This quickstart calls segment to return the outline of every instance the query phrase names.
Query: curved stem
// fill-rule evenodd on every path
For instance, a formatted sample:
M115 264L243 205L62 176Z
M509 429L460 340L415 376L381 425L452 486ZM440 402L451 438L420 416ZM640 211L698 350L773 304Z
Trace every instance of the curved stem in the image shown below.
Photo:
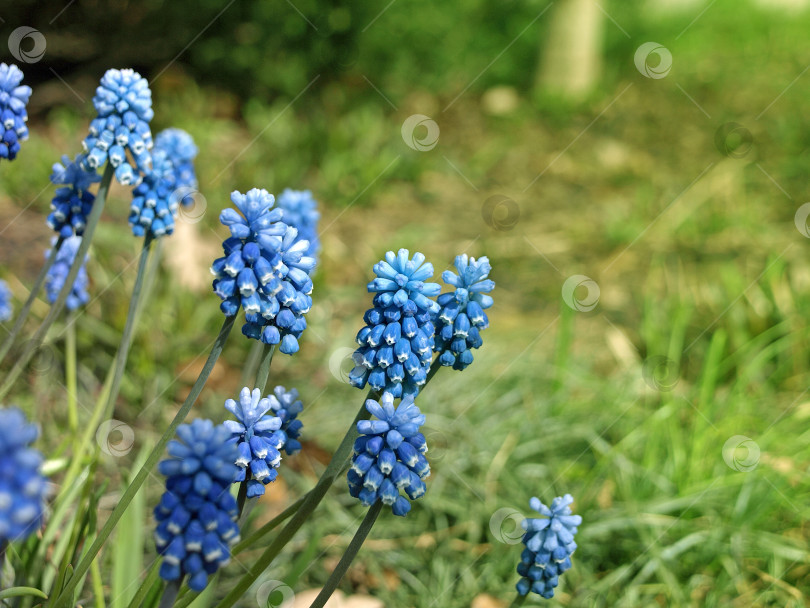
M365 517L333 572L320 592L309 608L322 608L333 594L355 557L377 519L381 511L383 504L379 499L369 509Z
M77 383L77 364L75 320L75 311L71 316L66 329L65 340L65 374L67 394L67 406L69 422L69 426L72 435L78 442Z
M59 249L64 241L64 237L59 236L49 255L49 256L39 273L23 306L16 317L14 325L10 333L0 348L0 363L6 357L17 336L21 330L27 318L34 301L43 285L50 269L55 261Z
M510 603L510 608L517 608L523 605L525 602L528 596L528 594L524 595L518 595L512 603L511 605Z
M139 608L151 588L158 579L159 573L159 566L160 560L158 557L149 568L146 576L129 603L127 608Z
M298 510L308 495L304 495L297 500L291 505L248 537L237 543L232 549L231 554L234 556L263 538L284 521L294 514Z
M260 363L257 372L254 388L259 388L263 396L265 392L270 370L271 363L276 349L275 345L264 345Z
M18 378L36 350L40 347L47 332L54 321L61 312L72 289L80 269L83 264L93 236L106 201L110 184L114 171L111 164L107 163L102 179L77 252L63 286L56 300L51 307L46 317L23 352L13 366L0 389L0 400L3 399Z
M167 583L165 587L159 603L159 608L171 608L177 598L181 584L181 578Z
M54 607L67 605L76 588L131 501L160 459L167 444L174 435L178 426L183 422L199 396L222 351L235 320L235 315L226 318L204 366L188 396L170 424L150 453L146 461L134 477L92 544L86 551L82 559L75 568L73 575L53 604Z

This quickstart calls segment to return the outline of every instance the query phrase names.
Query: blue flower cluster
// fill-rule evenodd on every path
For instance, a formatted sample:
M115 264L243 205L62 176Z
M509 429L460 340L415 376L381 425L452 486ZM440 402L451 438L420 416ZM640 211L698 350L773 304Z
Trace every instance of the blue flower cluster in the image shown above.
M146 171L140 184L133 189L133 199L131 205L129 220L134 235L139 237L149 234L154 238L173 233L175 224L175 219L178 209L178 202L173 195L174 166L165 150L156 148L151 154L152 164L150 169Z
M242 329L243 335L269 344L280 344L281 352L292 355L299 350L298 339L306 327L305 315L313 304L310 295L312 288L311 273L315 265L315 259L305 255L309 242L297 239L297 230L281 222L282 210L273 207L275 198L265 190L253 189L246 194L233 192L231 198L238 210L226 209L220 215L220 222L230 228L231 236L223 242L224 256L215 260L211 270L215 277L213 288L222 300L221 309L228 316L236 315L240 308L244 308L246 321Z
M28 136L28 130L26 123L28 118L26 106L33 90L28 86L20 84L23 78L23 72L15 65L0 64L0 120L2 124L0 130L0 159L14 160L20 148L20 141L26 140Z
M201 591L207 584L208 578L229 561L231 548L240 539L237 504L229 490L238 471L236 464L237 448L231 439L231 433L224 425L214 426L211 421L198 419L188 424L180 425L177 430L177 438L168 443L169 458L159 464L159 472L167 477L166 490L154 511L158 524L154 535L156 546L163 559L159 573L164 580L174 581L188 575L188 586L195 591Z
M12 294L7 284L4 280L0 280L0 322L4 322L9 320L13 317L12 298Z
M262 496L265 492L264 486L277 479L277 470L281 460L280 450L284 444L284 435L280 431L282 424L281 418L268 413L271 409L270 399L262 398L260 389L256 388L252 391L245 386L240 393L238 402L232 399L225 400L225 408L236 417L236 421L229 420L224 423L231 434L231 442L237 446L238 454L235 462L239 469L234 481L239 482L247 481L247 498Z
M81 244L82 237L72 236L63 240L56 255L55 261L47 273L45 281L45 289L48 301L52 304L57 300L58 296L66 281L71 267ZM66 304L67 310L74 310L90 301L87 289L89 283L86 268L86 257L80 268L71 290L67 297ZM52 237L52 247L56 244L57 238ZM47 250L44 257L48 259L51 250Z
M528 518L523 521L523 527L526 531L522 540L525 545L517 571L522 578L517 584L518 594L525 596L531 591L547 599L552 598L560 575L572 567L570 557L577 547L573 539L582 520L580 515L573 515L569 505L574 501L570 494L553 499L550 509L534 496L530 501L530 507L547 518Z
M199 187L193 162L198 153L198 149L190 134L178 128L168 128L158 133L155 139L155 150L165 150L173 166L170 185L173 197L176 201L185 206L193 204L194 200L192 195Z
M89 133L82 144L87 155L84 159L84 167L96 170L109 161L115 169L115 178L123 185L133 185L140 182L140 174L148 171L151 163L149 152L153 145L149 123L153 116L151 93L147 81L132 69L109 69L102 78L93 100L98 117L91 121ZM134 168L127 156L127 149L131 154Z
M317 230L320 217L317 201L313 197L310 190L298 191L287 188L283 191L278 199L278 207L283 210L283 221L298 230L298 238L308 240L309 246L305 254L316 259L320 249L320 243Z
M65 238L69 237L75 234L81 236L84 231L95 197L89 190L91 185L98 182L101 178L95 170L88 170L83 167L84 155L80 153L72 162L69 156L63 155L60 163L54 163L50 179L51 183L62 187L58 188L51 203L51 211L46 220L49 227Z
M487 278L492 269L486 256L476 260L464 254L456 257L454 264L458 274L448 270L441 275L445 283L454 287L455 291L440 295L437 300L441 308L437 321L434 351L439 354L440 363L445 366L452 366L457 370L464 370L473 360L471 349L480 347L482 343L480 332L488 327L488 319L484 310L491 307L493 303L492 296L486 295L494 289L495 283Z
M39 432L36 426L28 423L22 411L16 408L0 408L0 548L7 543L24 539L37 530L41 526L47 488L47 481L40 472L43 456L30 445L37 439Z
M303 424L297 417L303 410L303 403L298 399L299 395L295 388L288 391L282 386L275 386L274 394L269 396L270 407L274 414L282 420L280 431L284 436L283 448L289 456L301 450L302 446L299 440Z
M379 420L362 420L357 423L357 429L361 436L355 442L351 468L347 474L349 489L352 496L359 499L364 506L371 506L378 500L391 507L394 515L405 516L412 509L409 500L416 500L425 494L426 486L423 479L430 475L430 467L424 455L427 451L425 437L418 431L426 420L410 396L404 397L396 408L393 404L394 396L386 391L379 402L367 399L365 406L368 412ZM403 489L407 497L400 495Z
M411 260L408 249L400 249L396 255L392 250L386 253L385 259L373 266L377 277L367 285L368 292L375 293L373 300L374 307L364 314L365 325L357 334L356 341L360 346L353 355L356 366L350 374L349 381L354 387L363 388L367 383L378 391L386 391L398 398L408 395L415 396L425 381L431 363L435 329L432 320L440 307L431 297L438 295L441 287L436 283L425 283L433 274L433 265L425 262L425 256L417 251Z

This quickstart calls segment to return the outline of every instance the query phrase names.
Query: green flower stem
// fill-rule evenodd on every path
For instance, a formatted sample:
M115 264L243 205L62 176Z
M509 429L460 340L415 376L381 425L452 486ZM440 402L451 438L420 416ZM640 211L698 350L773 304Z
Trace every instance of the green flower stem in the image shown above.
M166 430L150 453L146 461L134 477L92 544L86 551L83 558L76 567L73 575L53 604L54 608L68 606L77 586L115 527L126 509L161 457L168 442L175 434L177 428L185 419L201 392L223 349L235 321L235 315L226 318L204 366L185 401Z
M271 363L276 349L275 345L265 345L262 354L255 381L254 388L259 388L263 396L265 392L270 370Z
M71 316L66 329L65 342L65 358L68 420L72 436L78 441L77 381L77 355L75 323L75 311Z
M259 541L295 513L303 503L308 495L304 495L297 500L278 515L254 532L248 537L243 539L232 548L232 556L236 555L245 549L249 548L255 543Z
M256 340L250 340L252 343L251 347L244 365L243 364L240 386L247 386L249 383L251 378L254 378L259 365L259 361L265 345L261 342Z
M111 164L108 162L99 187L98 192L90 213L81 242L64 284L56 300L51 307L44 320L23 352L13 366L0 389L0 402L5 397L35 352L41 345L48 330L63 308L86 256L106 201L110 184L114 170Z
M511 605L510 603L510 608L517 608L523 605L528 597L528 593L527 595L518 595L512 603Z
M371 506L346 550L324 586L309 608L323 608L336 589L355 557L377 519L381 511L383 504L379 499Z
M60 247L64 241L64 237L59 236L49 255L47 260L37 276L26 301L16 317L14 326L0 348L0 362L4 360L22 328L27 318L33 303L44 283L48 272L54 263Z
M177 580L168 582L165 587L159 603L159 608L171 608L175 602L181 586L182 578Z
M157 558L149 568L146 576L126 608L139 608L151 588L158 579L159 572L160 558Z
M357 429L357 422L368 418L369 414L365 408L365 400L379 398L379 394L373 389L368 393L350 427L323 473L313 488L304 498L302 503L291 519L271 544L257 559L230 592L217 604L217 608L230 608L240 599L253 583L267 568L305 522L324 497L336 478L342 471L346 461L350 458L354 442L359 435ZM424 388L442 366L437 357L433 362L427 376Z

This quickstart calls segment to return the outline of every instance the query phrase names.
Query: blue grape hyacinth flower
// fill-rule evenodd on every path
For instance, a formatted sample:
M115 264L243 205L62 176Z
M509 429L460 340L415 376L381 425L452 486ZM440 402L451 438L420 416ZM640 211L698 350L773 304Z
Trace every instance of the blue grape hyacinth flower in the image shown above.
M283 210L283 222L298 229L298 238L306 240L310 243L305 255L316 258L320 250L320 242L317 229L320 218L317 201L313 197L310 190L300 191L289 189L284 190L278 198L278 207Z
M516 572L522 577L516 586L519 594L525 596L531 591L547 599L552 598L560 575L572 567L570 558L577 546L573 539L582 520L581 516L573 515L569 505L574 502L570 493L553 500L550 508L545 505L535 496L530 501L530 507L546 518L528 518L523 521L524 535L522 541L525 546Z
M434 348L442 365L451 366L457 370L464 370L473 360L471 349L478 349L482 344L480 333L489 326L488 317L484 311L492 306L494 300L488 294L495 288L495 282L487 278L491 270L487 256L476 259L463 254L456 257L454 264L458 274L448 270L441 275L445 283L454 287L454 291L440 295L437 300L441 308L436 320L436 334Z
M0 120L2 124L0 130L0 159L14 160L20 149L20 142L28 139L28 129L26 123L28 119L26 107L32 91L28 85L21 85L24 73L15 65L0 63Z
M81 236L84 231L95 197L89 190L92 185L99 182L101 178L95 170L87 169L83 167L84 154L78 154L72 162L69 156L63 155L60 163L54 163L50 179L51 183L62 187L58 188L51 203L51 211L46 220L49 227L65 238L75 235Z
M98 115L91 123L88 135L82 143L87 156L82 160L85 168L96 170L109 161L114 168L117 181L123 185L134 185L140 182L141 174L147 172L151 163L149 151L154 145L149 124L153 116L151 92L147 81L132 69L110 69L103 76L93 98L93 103ZM127 157L127 151L131 154L131 159Z
M0 322L4 322L9 320L13 317L12 294L7 284L4 280L0 280Z
M165 151L173 166L171 185L173 195L182 206L188 206L194 204L193 192L198 190L198 183L193 162L199 151L190 134L179 128L167 128L156 135L153 148Z
M177 428L177 439L170 441L167 448L170 457L158 465L159 472L166 477L166 490L153 512L158 523L154 535L156 546L163 559L159 573L164 580L176 581L187 575L189 588L201 592L207 584L209 576L228 563L232 547L240 538L237 504L229 490L239 470L235 463L237 457L237 447L231 440L231 432L223 425L215 426L211 421L198 419Z
M151 168L147 170L140 184L132 190L133 198L131 205L129 221L134 235L140 237L149 234L154 238L172 234L175 226L175 220L179 206L173 195L174 166L165 150L156 149L151 153L152 161Z
M287 391L284 386L276 386L273 395L268 396L271 410L282 422L279 432L283 435L283 449L289 456L296 453L302 449L300 438L303 423L296 418L303 410L303 404L299 397L297 389L293 388Z
M365 325L357 334L356 341L360 346L353 355L355 366L349 376L349 383L361 389L367 384L376 390L389 392L396 398L416 394L425 382L431 362L435 328L431 318L439 311L439 305L431 297L438 295L441 287L436 283L425 283L433 274L433 265L425 262L425 256L417 251L411 260L408 249L400 249L398 253L387 251L385 259L373 266L377 277L367 285L368 292L375 293L373 300L374 307L364 314Z
M412 509L409 500L416 500L425 494L426 486L423 480L430 475L430 467L424 455L427 451L425 437L419 431L426 419L410 396L404 397L396 408L393 403L395 397L386 391L379 402L369 399L364 406L378 420L362 420L357 422L357 429L361 436L355 442L351 468L346 475L351 495L360 500L363 505L370 506L379 500L391 507L394 515L405 516Z
M38 438L39 430L35 425L29 423L21 410L13 408L0 408L0 548L11 542L23 540L38 530L41 525L47 490L47 479L41 474L42 454L30 446Z
M225 401L225 408L236 417L235 421L229 420L224 423L231 434L231 442L235 444L238 450L238 455L235 462L239 469L234 482L246 482L247 498L259 497L265 493L264 486L277 479L277 470L281 461L280 451L284 443L284 434L279 432L282 426L282 419L272 413L270 398L262 398L260 389L256 388L252 391L245 386L240 392L239 401L229 399Z
M276 199L265 190L253 189L246 194L234 192L231 197L238 210L226 208L220 215L220 221L229 228L232 235L223 242L224 256L215 260L211 270L215 277L213 284L214 291L223 300L220 306L223 313L229 316L237 314L240 308L244 309L246 322L241 330L245 336L269 344L280 345L280 352L293 355L299 348L298 339L306 327L305 315L311 307L312 280L309 276L315 265L315 259L304 255L309 242L297 239L297 231L281 221L282 211L273 207Z
M63 240L53 264L46 274L45 285L46 296L50 304L55 303L61 290L64 285L81 243L82 237L72 236ZM72 311L89 302L89 296L87 289L89 282L86 267L87 255L80 268L71 290L67 296L66 305L67 309ZM45 252L45 259L49 258L51 249ZM55 246L57 239L53 236L51 244Z

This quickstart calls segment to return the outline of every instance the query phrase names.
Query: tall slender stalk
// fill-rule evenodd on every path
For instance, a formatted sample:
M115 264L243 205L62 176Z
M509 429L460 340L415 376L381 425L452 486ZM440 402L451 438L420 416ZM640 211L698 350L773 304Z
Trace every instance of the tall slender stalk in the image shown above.
M322 608L333 594L355 557L377 519L381 511L383 503L379 500L371 506L343 555L324 586L316 598L309 608Z
M68 606L76 588L118 522L131 501L160 459L167 444L174 435L178 426L183 422L200 394L223 349L235 321L235 315L226 318L204 366L185 401L166 430L150 453L146 461L134 477L92 544L86 551L83 557L76 567L72 576L52 605L54 608Z
M104 207L114 170L111 164L107 163L102 179L77 252L64 284L56 300L51 307L46 317L23 352L13 366L0 389L0 401L4 398L22 372L34 353L41 345L48 330L63 308L85 258Z
M510 603L510 608L518 608L522 606L525 602L528 596L528 594L526 595L518 595L512 603L511 605Z
M244 594L258 577L264 572L301 527L323 499L336 478L341 472L352 451L354 442L359 435L356 422L369 417L365 405L366 400L379 398L379 393L370 389L350 427L315 486L309 492L295 514L270 545L253 563L232 590L217 604L217 608L231 608ZM442 366L437 358L433 361L422 390Z
M4 360L22 328L27 318L34 301L43 285L49 271L56 259L58 251L65 239L61 236L59 236L48 257L44 265L41 269L22 308L20 310L15 320L13 328L0 348L0 363Z
M68 322L65 337L65 376L67 392L67 406L69 422L69 427L74 440L78 442L78 426L77 393L78 386L77 377L77 353L75 323L75 312Z
M259 388L263 395L265 392L270 370L271 363L276 349L275 345L265 345L262 354L255 381L254 388Z

